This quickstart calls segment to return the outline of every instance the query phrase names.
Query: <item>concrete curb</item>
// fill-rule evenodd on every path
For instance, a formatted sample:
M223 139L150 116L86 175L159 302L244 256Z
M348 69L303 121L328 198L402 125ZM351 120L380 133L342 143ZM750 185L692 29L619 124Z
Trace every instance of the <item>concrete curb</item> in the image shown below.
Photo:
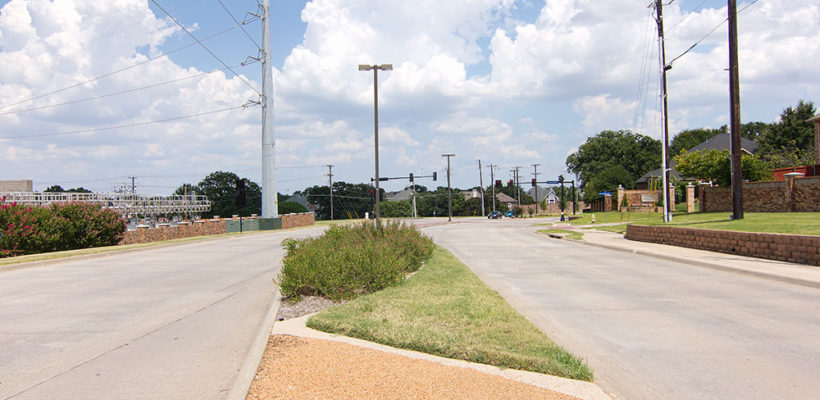
M260 329L249 350L245 360L244 360L231 389L226 397L226 400L245 400L249 390L253 382L258 368L263 356L276 319L281 302L281 294L277 288L274 299L267 313Z
M441 357L419 352L392 347L359 339L317 331L306 327L306 320L314 314L301 317L275 323L271 332L272 335L287 335L340 342L379 351L386 352L412 358L430 361L453 367L468 368L481 372L544 388L576 397L583 400L613 400L599 387L593 383L526 371L499 368L494 366Z
M632 249L588 241L582 239L575 241L581 244L603 248L634 254L640 254L668 261L672 261L700 267L758 277L803 286L814 288L820 288L820 282L776 274L750 270L731 266L686 258L684 257L661 254L655 252L636 249Z

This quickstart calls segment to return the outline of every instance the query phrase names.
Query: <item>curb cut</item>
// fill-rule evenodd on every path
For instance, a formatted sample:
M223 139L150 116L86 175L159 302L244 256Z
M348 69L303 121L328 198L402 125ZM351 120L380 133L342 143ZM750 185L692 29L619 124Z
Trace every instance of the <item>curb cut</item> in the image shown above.
M585 245L598 247L627 253L644 255L668 261L672 261L700 267L762 278L813 288L820 288L820 282L755 271L702 261L693 260L681 257L672 256L634 249L627 249L622 247L590 242L584 240L574 241Z
M281 294L278 288L277 289L273 301L262 323L262 325L248 352L247 356L238 372L231 389L225 399L228 400L245 400L255 377L258 368L263 356L276 319L281 302Z

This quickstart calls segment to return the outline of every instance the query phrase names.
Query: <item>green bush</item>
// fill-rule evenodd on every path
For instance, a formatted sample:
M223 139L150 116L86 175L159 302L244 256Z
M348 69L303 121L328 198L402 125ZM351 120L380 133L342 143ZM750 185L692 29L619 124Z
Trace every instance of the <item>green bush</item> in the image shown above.
M282 269L277 279L282 294L290 299L308 295L323 296L334 300L355 298L359 295L377 291L400 282L407 274L418 269L432 253L434 246L433 241L411 226L391 222L378 227L370 222L359 225L332 226L322 237L302 239L290 239L283 242L283 246L286 250Z
M2 257L114 245L118 243L126 229L125 223L116 212L89 203L76 203L56 204L46 207L31 207L13 203L7 204L0 198L0 257Z

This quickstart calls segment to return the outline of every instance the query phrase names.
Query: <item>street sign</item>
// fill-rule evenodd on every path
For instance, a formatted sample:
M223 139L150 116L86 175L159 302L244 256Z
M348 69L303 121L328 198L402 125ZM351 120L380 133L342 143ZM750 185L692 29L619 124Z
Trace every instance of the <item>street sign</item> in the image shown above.
M613 194L610 192L599 192L599 195L604 196L610 196Z
M560 184L560 181L556 180L554 181L546 181L546 184Z

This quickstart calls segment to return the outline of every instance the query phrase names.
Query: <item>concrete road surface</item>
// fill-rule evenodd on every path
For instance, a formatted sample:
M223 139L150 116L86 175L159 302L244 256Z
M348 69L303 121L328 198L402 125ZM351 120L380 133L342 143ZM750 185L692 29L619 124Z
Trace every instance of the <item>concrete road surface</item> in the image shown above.
M529 222L511 220L459 219L457 223L427 227L424 231L453 253L554 340L578 356L586 359L594 370L597 382L616 399L646 400L705 399L819 399L820 392L820 290L761 278L710 269L590 246L566 240L557 240L535 234Z
M0 273L0 399L223 399L228 393L274 299L276 288L272 280L279 270L283 253L280 243L283 238L319 233L320 227L296 231L252 234L80 260L67 260L54 264Z

